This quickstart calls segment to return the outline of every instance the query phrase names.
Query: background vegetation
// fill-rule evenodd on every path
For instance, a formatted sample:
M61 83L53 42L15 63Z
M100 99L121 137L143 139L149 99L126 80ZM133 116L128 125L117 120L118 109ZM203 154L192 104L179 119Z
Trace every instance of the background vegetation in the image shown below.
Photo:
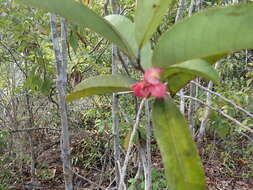
M60 153L60 146L61 124L57 97L55 60L51 36L49 15L39 10L20 5L11 0L0 0L0 117L0 190L11 189L64 189L64 183ZM252 133L242 128L240 124L247 127L253 127L253 51L249 49L233 53L223 58L217 69L221 79L221 84L211 86L207 80L197 79L194 86L187 85L184 90L184 113L192 128L205 169L207 185L209 189L229 189L248 190L253 188L253 137ZM105 189L109 186L113 187L115 182L114 178L113 135L112 128L113 122L111 114L112 99L110 94L85 98L68 104L68 115L71 143L70 148L72 156L71 161L74 173L73 183L76 189ZM69 92L85 78L102 74L108 74L112 73L111 62L112 54L109 42L90 30L82 28L72 23L68 23L68 67L67 71L68 77L67 91ZM220 1L185 1L175 2L172 9L165 15L162 23L151 39L153 47L157 40L175 22L179 9L183 17L187 17L191 8L196 12L204 8L223 6L238 2ZM121 150L121 155L125 154L130 131L136 112L136 101L131 94L119 95L119 119ZM156 142L152 135L151 145L153 190L167 189L161 159ZM139 143L136 139L127 176L130 189L144 189L144 176L136 177L139 162L138 157ZM108 1L95 0L91 1L80 1L101 15L105 15L113 11ZM118 1L121 13L132 20L136 1ZM140 139L145 136L146 117L143 113L140 122L140 130L138 135ZM128 69L136 79L142 77L128 64ZM119 57L116 61L120 74L125 72ZM182 96L177 98L177 102L182 105ZM202 126L206 130L200 135L199 131ZM60 23L56 29L60 31ZM188 108L194 103L193 109ZM212 108L208 111L206 105Z

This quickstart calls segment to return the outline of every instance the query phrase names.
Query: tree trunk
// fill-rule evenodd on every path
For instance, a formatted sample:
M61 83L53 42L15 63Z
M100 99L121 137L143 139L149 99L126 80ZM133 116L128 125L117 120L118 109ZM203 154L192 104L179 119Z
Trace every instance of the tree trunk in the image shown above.
M207 95L206 100L206 105L207 105L203 119L202 119L200 128L198 136L198 140L201 140L205 133L207 124L208 122L209 116L211 112L210 105L211 107L212 99L212 94L209 92L207 92L206 97ZM208 84L208 88L210 91L213 87L213 83L211 80ZM219 68L220 64L220 62L217 62L215 66L216 71Z
M185 0L179 0L179 8L177 10L175 21L175 23L181 19L182 19L184 6L185 6ZM184 115L185 111L185 102L184 93L184 89L181 89L180 92L180 110L183 115Z
M115 163L116 179L116 184L117 188L119 186L120 176L120 172L121 168L120 163L120 147L119 128L119 114L118 116L119 110L119 105L118 101L119 101L117 94L118 93L113 93L112 102L112 127L114 143L114 159ZM113 75L117 74L118 70L117 63L116 64L117 56L117 48L113 43L112 48L112 73ZM118 0L111 0L112 13L114 14L118 14L119 12L119 7L117 1Z
M67 30L66 23L64 18L61 18L61 39L62 47L61 51L60 48L57 36L56 17L54 14L51 14L51 23L52 39L54 47L55 56L57 69L57 82L58 98L60 110L61 122L61 157L63 164L63 169L65 184L65 189L68 190L73 190L73 185L72 180L73 176L71 168L70 155L70 146L69 133L68 124L67 111L67 107L65 99L66 94L67 76Z
M146 100L145 105L145 112L147 120L146 129L146 155L147 161L146 170L144 167L145 186L145 190L152 190L152 175L151 173L152 169L151 152L151 138L152 134L151 123L151 116L149 102L150 101Z
M179 6L177 10L176 19L175 17L175 22L180 21L178 20L182 19L183 14L183 10L185 6L185 0L179 0L179 5L177 6Z

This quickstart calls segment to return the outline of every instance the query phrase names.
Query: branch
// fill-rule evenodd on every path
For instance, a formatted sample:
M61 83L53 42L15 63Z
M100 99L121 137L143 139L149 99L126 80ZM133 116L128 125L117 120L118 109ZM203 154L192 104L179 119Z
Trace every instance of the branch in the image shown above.
M80 178L81 179L82 179L87 182L91 184L96 186L96 187L100 189L105 190L105 188L104 188L101 186L100 186L92 181L83 176L72 170L71 170L73 174Z
M131 6L128 6L123 9L120 13L120 15L124 15L124 13L126 10L135 8L135 5Z
M0 44L7 50L13 59L17 66L20 70L25 76L27 79L27 74L26 73L23 69L18 63L17 60L10 49L11 48L8 48L3 42L2 43L0 39Z
M244 129L249 131L253 133L253 129L252 129L248 127L247 127L240 122L234 118L230 116L224 112L219 109L212 106L208 105L202 101L194 97L189 96L185 96L185 98L192 99L200 103L201 104L206 106L222 115L229 120L235 123Z
M40 127L38 128L28 128L13 130L9 130L10 133L25 132L35 131L40 130L50 130L59 131L59 132L62 130L58 129L51 128L45 127Z
M135 135L136 135L137 129L139 125L140 118L142 109L144 105L146 98L143 98L141 102L138 110L135 123L133 127L133 130L131 134L126 155L125 158L123 166L120 173L120 177L119 190L122 190L124 187L125 186L124 181L126 174L127 167L130 157L130 153L132 148Z
M193 81L190 82L192 83L204 90L219 97L225 101L229 103L235 107L236 108L243 112L253 119L253 114L243 108L232 101L228 99L220 94L209 89L205 87L204 87L201 85Z

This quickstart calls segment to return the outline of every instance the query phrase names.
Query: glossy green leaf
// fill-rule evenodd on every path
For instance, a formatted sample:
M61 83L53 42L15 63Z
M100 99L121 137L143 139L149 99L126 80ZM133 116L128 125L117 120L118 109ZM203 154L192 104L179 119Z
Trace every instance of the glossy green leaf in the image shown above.
M179 110L171 98L167 97L163 99L156 99L153 108L152 117L154 125L154 133L160 149L162 157L168 183L170 189L177 190L205 190L204 172L201 163L196 147L191 135L190 131L184 118Z
M104 18L107 20L118 30L120 34L128 44L128 45L131 49L131 55L132 53L135 57L136 60L138 57L138 46L134 36L134 27L135 27L134 23L126 17L125 16L117 15L109 15ZM143 68L145 70L150 67L151 67L151 62L152 54L151 45L152 44L148 43L141 49L141 65Z
M82 98L82 97L95 95L109 93L127 91L131 90L130 87L132 84L136 82L135 80L125 76L121 75L102 75L104 76L99 76L88 78L90 79L85 80L76 86L73 92L67 95L66 100L67 101L71 101L73 100Z
M137 6L135 14L135 36L138 43L139 47L141 47L150 39L152 35L156 30L157 27L160 23L164 15L172 2L172 0L137 0Z
M171 94L173 95L180 89L186 85L189 81L198 76L202 77L208 80L212 80L213 82L218 83L219 81L219 76L218 74L211 64L210 65L207 61L200 59L194 59L196 60L191 60L177 64L172 65L163 72L162 76L162 80L168 82L168 88Z
M133 56L127 44L122 38L116 29L109 23L103 18L95 13L95 12L77 2L73 0L18 0L18 1L23 3L24 4L43 9L43 10L61 15L67 19L72 22L88 28L98 33L103 36L107 39L114 43L126 53L131 56Z
M242 4L244 5L239 5L222 8L212 8L197 14L180 22L179 22L161 37L154 51L153 58L153 65L163 68L166 68L173 64L179 63L190 59L205 58L216 57L213 61L217 60L220 56L237 50L248 48L253 48L253 37L252 33L253 29L253 4Z
M194 59L196 60L191 60L177 64L170 66L167 70L166 69L162 75L162 77L167 78L176 74L177 73L186 73L194 75L195 77L200 76L209 80L211 80L217 83L218 83L219 79L219 76L215 69L214 69L212 65L210 65L207 61L200 59Z

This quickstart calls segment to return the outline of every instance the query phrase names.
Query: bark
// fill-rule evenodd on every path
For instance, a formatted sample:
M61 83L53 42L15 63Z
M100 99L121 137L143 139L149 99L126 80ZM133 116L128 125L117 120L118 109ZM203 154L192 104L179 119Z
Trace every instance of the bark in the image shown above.
M203 4L204 0L196 0L196 5L198 13L203 7Z
M190 131L192 132L193 136L195 132L194 127L195 124L194 119L195 103L193 99L191 99L189 100L188 113L188 120ZM189 87L190 91L190 95L191 97L195 97L196 96L195 89L196 91L195 86L195 85L191 83L190 83ZM189 17L192 16L193 11L195 3L195 0L191 0L190 6L188 11L188 15Z
M182 19L183 15L183 10L185 6L185 0L179 0L179 5L178 6L180 7L178 7L176 16L175 21L176 22Z
M188 15L189 17L192 16L193 11L195 3L195 0L191 0L191 1L188 11Z
M181 19L182 19L184 6L185 6L185 0L179 0L179 8L177 10L175 21L175 23ZM184 115L185 111L185 102L184 93L184 89L181 89L180 92L180 110L183 115Z
M199 128L198 140L202 139L203 135L204 136L206 129L206 128L208 121L211 111L211 108L210 107L212 103L212 94L209 92L207 92L206 97L206 105L207 105L203 119L202 118L200 129ZM208 84L208 88L210 91L213 87L213 83L211 80ZM217 69L219 68L220 62L217 62L215 66L216 70Z
M151 125L151 119L150 108L148 100L146 100L145 105L145 110L147 119L146 130L146 158L147 162L146 163L146 167L142 167L144 168L145 186L145 190L152 190L152 178L151 173L152 169L151 156L151 138L152 134Z
M61 122L61 157L63 164L63 171L65 183L65 189L68 190L73 190L73 185L72 180L73 176L71 168L70 153L70 146L69 131L67 113L67 107L65 99L66 94L67 76L67 70L66 72L67 64L67 30L66 23L64 18L61 19L61 39L62 47L61 51L60 48L57 36L56 17L55 15L51 14L51 24L52 38L54 49L56 62L57 72L57 82L58 98L60 110Z
M188 115L188 121L190 130L194 136L195 131L194 130L195 121L194 120L195 103L195 101L193 99L191 99L189 100ZM195 90L195 85L191 83L190 84L189 86L190 90L190 96L192 97L196 97Z
M185 111L185 100L184 96L185 92L184 94L184 89L181 89L180 92L180 110L183 115L184 115Z
M119 186L120 178L120 172L121 168L120 163L120 146L119 127L119 114L118 116L119 110L119 99L117 93L113 93L112 102L112 129L113 133L114 149L114 157L116 176L116 184L117 188ZM117 60L117 48L113 43L112 48L112 74L114 75L118 73ZM117 2L117 0L110 0L112 8L112 13L114 14L118 14L119 10Z
M124 163L120 172L120 181L119 185L118 190L126 190L125 178L127 171L127 166L130 159L130 154L134 143L134 139L135 135L136 135L140 120L141 112L144 105L146 99L142 99L136 116L136 120L134 124L133 128L128 145L128 148L125 156Z
M104 0L104 14L105 16L109 14L108 9L109 0Z
M112 14L119 14L120 11L119 8L118 0L110 0L112 8Z

